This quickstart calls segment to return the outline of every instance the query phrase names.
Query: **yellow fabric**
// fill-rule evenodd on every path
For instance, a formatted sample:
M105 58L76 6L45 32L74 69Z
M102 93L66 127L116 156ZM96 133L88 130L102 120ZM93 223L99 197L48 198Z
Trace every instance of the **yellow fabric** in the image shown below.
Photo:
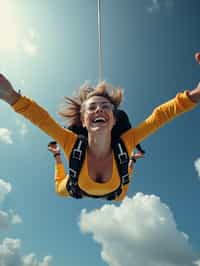
M190 110L196 106L196 103L192 102L185 90L185 92L177 94L175 98L155 108L150 116L135 128L132 128L121 135L121 137L127 149L129 156L136 145L152 134L162 126L184 112ZM69 159L70 154L77 138L77 135L67 129L63 128L50 116L46 110L41 107L35 102L22 95L19 100L13 105L14 110L22 115L58 142L61 147L63 148L66 158ZM113 156L113 167L112 176L108 182L104 183L98 183L92 180L88 175L87 158L87 150L86 155L79 177L79 187L89 194L96 195L108 194L107 193L111 192L119 186L120 178L118 174L116 163ZM62 196L67 196L69 195L66 190L66 183L68 179L62 164L58 164L55 168L55 185L57 193ZM125 196L128 189L128 185L125 185L121 194L116 200L122 200ZM131 169L129 169L129 173L131 176Z
M56 163L55 166L55 190L60 196L64 196L65 197L69 196L69 195L66 189L66 183L68 179L68 177L65 172L64 165L61 163Z

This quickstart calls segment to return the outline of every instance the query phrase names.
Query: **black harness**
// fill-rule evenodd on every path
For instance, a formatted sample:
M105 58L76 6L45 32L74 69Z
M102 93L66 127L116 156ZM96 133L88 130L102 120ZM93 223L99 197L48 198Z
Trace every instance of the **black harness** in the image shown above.
M125 146L123 142L120 138L116 140L112 143L112 147L117 165L118 171L120 178L120 185L116 190L104 195L91 195L87 193L80 188L78 183L79 177L80 172L84 161L86 150L88 145L87 138L81 135L79 135L71 153L69 163L69 178L67 183L66 188L72 198L80 199L84 197L101 198L108 200L113 200L120 195L122 191L122 187L130 182L129 178L128 169L129 157Z

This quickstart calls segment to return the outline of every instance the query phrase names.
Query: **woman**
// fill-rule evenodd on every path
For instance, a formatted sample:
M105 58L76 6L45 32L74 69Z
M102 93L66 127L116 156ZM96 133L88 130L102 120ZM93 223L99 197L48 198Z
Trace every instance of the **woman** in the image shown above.
M78 98L74 99L66 98L71 105L67 112L62 110L60 114L67 117L71 117L71 121L76 121L76 124L80 123L88 130L88 145L83 165L79 177L79 185L81 189L91 195L96 195L100 196L115 190L119 186L120 180L113 154L111 142L111 131L116 122L115 113L122 99L122 90L114 90L108 87L105 83L100 83L93 91L81 90ZM46 111L36 103L26 97L22 96L14 90L9 81L2 75L0 77L0 98L12 106L14 110L28 119L43 131L52 137L63 149L68 160L77 138L76 134L62 127L52 119ZM155 108L152 114L138 126L127 131L120 136L123 141L130 157L132 151L136 145L160 128L162 126L184 112L188 111L195 107L200 100L200 82L195 89L177 94L175 98ZM64 183L60 183L56 182L56 190L60 195L69 196L69 191L66 190L66 179ZM125 196L128 189L128 184L122 187L124 188L115 200L122 200ZM131 175L131 170L129 167L129 175Z
M69 183L69 176L65 172L64 166L62 162L61 155L59 147L55 141L51 141L48 145L48 150L54 155L55 161L55 180L57 183L57 187L64 183L64 184ZM111 136L111 142L115 145L117 140L119 139L124 132L132 128L130 121L126 112L118 108L115 112L116 123L112 129ZM131 152L131 157L128 156L126 165L123 164L123 170L126 166L128 172L128 167L133 170L133 164L139 159L144 157L145 152L142 148L140 144L136 144L136 151ZM78 135L84 137L87 141L88 134L87 129L82 126L82 124L76 123L80 120L78 118L76 122L72 120L70 126L68 125L67 129L71 130ZM72 114L70 110L71 109L75 110L75 108L76 105L72 99L68 98L68 103L69 105L64 108L65 112L65 117L68 118L76 116L77 112L76 110ZM109 199L112 200L120 194L120 189L119 192L115 191L111 193L113 195L109 195ZM84 192L80 192L81 188L73 188L80 191L79 195L79 199L84 196ZM82 164L79 164L78 170L82 168ZM101 178L100 180L95 180L98 182L102 182ZM125 175L124 171L120 177ZM89 90L86 86L84 90ZM77 170L77 165L76 165L74 170ZM69 162L69 168L71 165L69 160ZM78 179L77 177L76 183L78 183ZM90 88L91 91L95 89ZM76 195L70 195L74 197ZM81 108L79 106L78 110ZM68 111L66 114L66 109ZM119 172L120 172L121 166Z

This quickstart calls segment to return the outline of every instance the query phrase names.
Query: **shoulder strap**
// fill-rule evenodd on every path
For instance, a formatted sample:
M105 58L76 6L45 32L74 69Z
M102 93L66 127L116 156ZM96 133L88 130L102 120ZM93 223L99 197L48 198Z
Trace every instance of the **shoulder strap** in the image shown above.
M125 145L121 139L121 137L113 142L112 147L114 152L115 160L117 164L118 171L121 181L119 187L114 191L107 195L106 199L109 200L115 200L117 196L119 196L120 195L122 191L122 187L130 182L128 171L129 156L128 155Z
M84 161L87 145L87 138L79 134L76 142L72 150L69 161L69 179L67 183L67 189L71 196L77 198L82 198L83 195L82 194L81 190L79 189L78 182L79 175Z
M118 170L120 178L121 178L121 185L124 185L129 183L130 182L129 178L128 169L129 158L125 145L121 139L120 138L114 142L113 147L114 154L117 165Z

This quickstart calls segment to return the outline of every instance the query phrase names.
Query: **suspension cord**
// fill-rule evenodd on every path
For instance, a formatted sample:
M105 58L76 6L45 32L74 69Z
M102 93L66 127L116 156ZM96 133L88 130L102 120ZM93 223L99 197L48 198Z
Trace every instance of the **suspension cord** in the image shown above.
M98 62L99 74L98 72L99 76L99 82L102 81L103 67L103 62L102 49L101 32L101 0L98 0Z

